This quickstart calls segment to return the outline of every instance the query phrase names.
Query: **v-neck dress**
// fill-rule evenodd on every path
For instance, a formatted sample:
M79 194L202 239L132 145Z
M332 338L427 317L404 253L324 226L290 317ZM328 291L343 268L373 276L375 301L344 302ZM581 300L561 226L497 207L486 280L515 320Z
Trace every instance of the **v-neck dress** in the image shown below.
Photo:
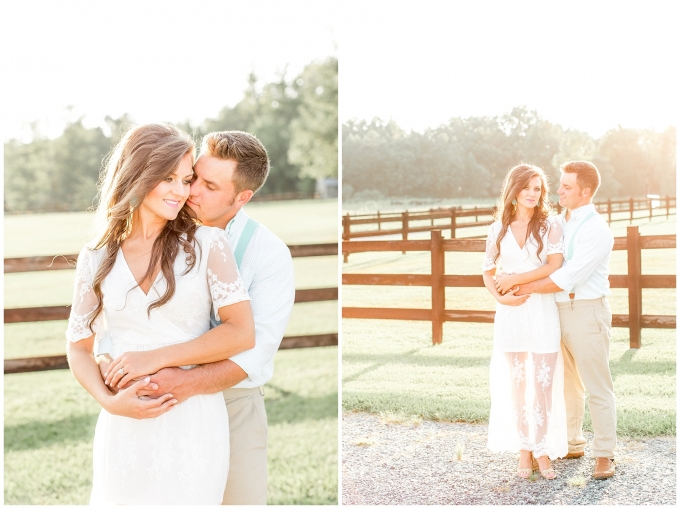
M129 504L221 504L229 463L229 428L226 407L221 393L192 396L156 418L138 420L110 414L102 408L95 430L93 458L93 488L90 501L91 505ZM103 308L91 331L87 326L87 318L97 303L92 286L97 269L105 255L105 249L95 250L84 248L78 257L73 304L66 337L73 342L92 336L93 332L110 335L113 347L111 354L114 358L128 351L150 350L191 340L208 331L211 308L216 314L219 308L249 299L222 229L199 226L195 236L196 264L187 272L187 256L181 248L174 262L175 294L169 302L147 314L148 306L165 293L166 282L161 272L146 295L138 286L120 249L111 271L102 282Z
M487 446L494 452L516 452L520 450L531 450L537 457L547 455L552 459L565 455L568 450L564 396L564 368L560 342L560 326L558 310L553 295L533 293L521 306L509 306L497 303L494 324L493 351L490 366L491 406ZM551 216L541 237L543 248L537 257L538 243L532 233L521 248L509 227L500 244L500 256L494 261L497 250L496 242L502 226L500 220L492 224L487 238L485 258L482 269L486 271L496 268L496 273L522 273L536 269L547 263L547 255L564 252L564 244L559 218Z

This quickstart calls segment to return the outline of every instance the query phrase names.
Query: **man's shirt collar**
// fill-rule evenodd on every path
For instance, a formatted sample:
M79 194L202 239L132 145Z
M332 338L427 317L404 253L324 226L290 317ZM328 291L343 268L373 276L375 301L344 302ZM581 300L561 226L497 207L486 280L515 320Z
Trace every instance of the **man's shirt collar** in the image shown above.
M569 221L574 220L579 221L587 215L595 210L595 205L591 203L586 205L579 207L570 211L570 217ZM566 220L566 215L565 218Z
M225 229L228 237L230 237L236 234L242 230L249 218L249 217L242 208L238 212L227 225Z

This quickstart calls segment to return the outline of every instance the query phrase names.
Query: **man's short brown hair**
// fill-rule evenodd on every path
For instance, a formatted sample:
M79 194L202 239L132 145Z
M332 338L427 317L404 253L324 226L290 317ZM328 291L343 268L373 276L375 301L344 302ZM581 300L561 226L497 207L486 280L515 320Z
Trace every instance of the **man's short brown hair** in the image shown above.
M201 154L205 154L222 159L236 161L237 165L233 178L234 185L237 193L247 189L255 192L261 188L269 174L270 166L268 155L266 150L262 143L253 135L242 131L219 131L206 134L202 141Z
M595 195L601 183L600 173L594 164L586 161L572 161L561 164L560 171L564 173L575 173L577 176L577 182L580 188L583 189L587 187L591 189L591 197Z

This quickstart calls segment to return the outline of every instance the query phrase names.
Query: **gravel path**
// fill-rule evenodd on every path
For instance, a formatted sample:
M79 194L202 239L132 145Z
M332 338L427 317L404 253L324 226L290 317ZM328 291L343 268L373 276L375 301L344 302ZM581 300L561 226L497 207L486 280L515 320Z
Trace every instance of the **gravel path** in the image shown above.
M436 504L489 505L507 504L518 505L532 504L676 505L676 454L675 437L658 437L641 440L619 438L615 477L597 482L591 476L595 462L588 447L584 458L554 461L553 466L558 476L553 482L539 477L534 481L517 478L516 471L519 454L492 455L486 448L486 426L464 423L421 422L400 424L387 422L374 415L359 413L344 413L342 423L342 503L369 505L381 504L414 505ZM456 459L460 443L464 448L462 460ZM588 443L592 443L592 435L586 434Z

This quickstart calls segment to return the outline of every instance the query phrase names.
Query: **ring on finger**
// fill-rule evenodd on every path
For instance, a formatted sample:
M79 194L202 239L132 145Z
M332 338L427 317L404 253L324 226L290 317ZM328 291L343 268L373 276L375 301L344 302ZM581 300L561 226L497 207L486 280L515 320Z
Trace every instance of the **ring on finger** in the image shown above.
M120 368L118 371L118 372L120 375L124 375L125 373L123 369L124 368Z

